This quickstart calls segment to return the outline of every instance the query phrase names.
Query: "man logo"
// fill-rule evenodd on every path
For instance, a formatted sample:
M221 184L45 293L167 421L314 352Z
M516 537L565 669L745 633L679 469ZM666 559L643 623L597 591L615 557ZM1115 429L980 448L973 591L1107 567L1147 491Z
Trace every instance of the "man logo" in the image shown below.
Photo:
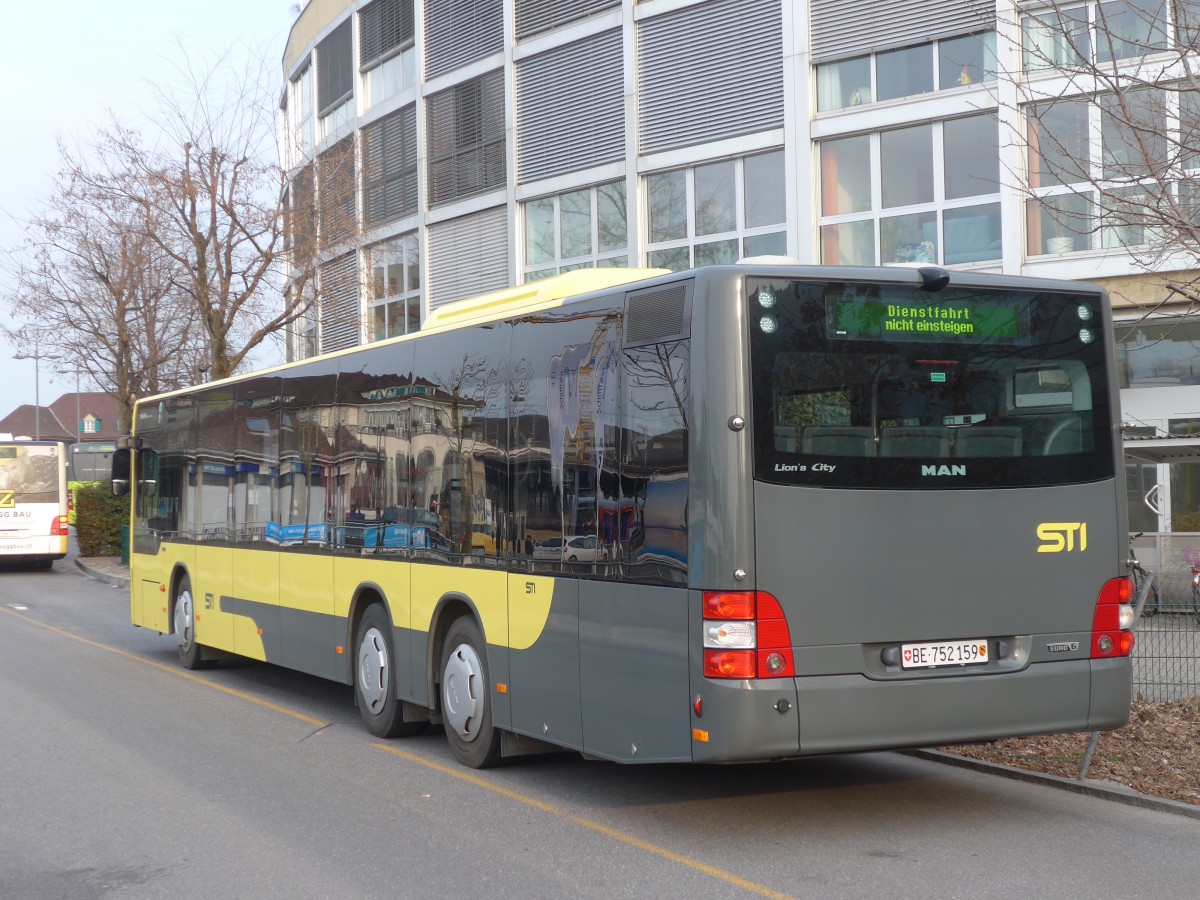
M1085 522L1075 522L1073 523L1040 523L1037 527L1037 536L1043 542L1036 550L1040 553L1072 552L1077 549L1080 553L1087 549L1087 527ZM1076 535L1078 535L1078 548L1076 546Z
M923 465L921 467L921 476L965 476L966 472L966 466L961 464L951 465Z

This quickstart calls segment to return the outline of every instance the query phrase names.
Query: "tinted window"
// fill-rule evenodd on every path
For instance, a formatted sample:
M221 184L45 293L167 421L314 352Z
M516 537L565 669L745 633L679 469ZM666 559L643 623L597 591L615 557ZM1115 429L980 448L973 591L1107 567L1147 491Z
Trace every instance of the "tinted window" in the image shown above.
M1095 480L1113 475L1102 296L949 288L935 293L894 285L752 281L749 287L754 402L756 478L777 483L824 486L953 488L1040 485Z

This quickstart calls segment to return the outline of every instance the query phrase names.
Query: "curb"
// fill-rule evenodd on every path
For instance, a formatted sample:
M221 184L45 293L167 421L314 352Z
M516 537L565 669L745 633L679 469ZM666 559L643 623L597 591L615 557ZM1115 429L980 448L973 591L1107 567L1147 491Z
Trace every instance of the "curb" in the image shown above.
M1055 775L1035 772L995 763L991 763L934 750L920 749L903 752L916 757L1020 781L1048 786L1079 794L1133 806L1200 820L1200 806L1142 794L1126 786L1113 782L1089 780L1077 780Z
M76 567L85 575L95 580L103 582L114 587L128 587L130 583L130 576L107 573L86 564L77 557L74 561Z

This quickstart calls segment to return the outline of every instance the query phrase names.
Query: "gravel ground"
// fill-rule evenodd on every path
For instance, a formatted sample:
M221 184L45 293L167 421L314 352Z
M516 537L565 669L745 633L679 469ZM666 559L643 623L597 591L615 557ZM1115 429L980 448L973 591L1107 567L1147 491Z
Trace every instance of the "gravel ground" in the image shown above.
M1129 725L1121 729L1102 733L1087 773L1087 779L1119 782L1145 795L1200 805L1200 697L1164 703L1152 703L1142 700L1134 701ZM1027 770L1073 778L1078 777L1090 734L1078 733L1001 740L992 744L942 747L943 751L971 758Z

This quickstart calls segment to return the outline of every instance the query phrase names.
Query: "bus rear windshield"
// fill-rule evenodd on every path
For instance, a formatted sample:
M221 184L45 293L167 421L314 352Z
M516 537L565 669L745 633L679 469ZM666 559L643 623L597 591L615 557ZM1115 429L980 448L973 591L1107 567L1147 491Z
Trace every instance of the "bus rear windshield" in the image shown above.
M928 292L904 285L821 283L750 279L747 292L753 389L755 474L758 481L824 487L935 489L1016 487L1088 482L1114 475L1103 294L964 288Z

